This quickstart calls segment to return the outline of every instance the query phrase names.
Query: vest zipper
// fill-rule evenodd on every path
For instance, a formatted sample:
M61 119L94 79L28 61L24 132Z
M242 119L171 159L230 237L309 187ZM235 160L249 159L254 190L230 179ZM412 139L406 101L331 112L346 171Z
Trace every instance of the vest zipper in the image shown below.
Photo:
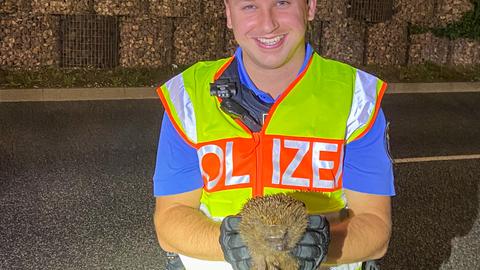
M262 162L262 157L261 140L261 136L259 132L252 133L255 142L256 162L255 182L253 183L252 192L252 196L255 197L262 196L263 194L263 181L262 183L261 178L262 172L261 174Z
M235 119L235 123L236 122L247 132L251 134L253 139L254 139L255 145L256 164L255 171L255 176L252 185L252 197L256 197L264 195L263 194L263 184L261 180L260 182L259 176L262 176L261 175L260 171L262 167L262 162L261 135L264 129L263 125L262 128L260 132L253 132L244 124L239 119Z

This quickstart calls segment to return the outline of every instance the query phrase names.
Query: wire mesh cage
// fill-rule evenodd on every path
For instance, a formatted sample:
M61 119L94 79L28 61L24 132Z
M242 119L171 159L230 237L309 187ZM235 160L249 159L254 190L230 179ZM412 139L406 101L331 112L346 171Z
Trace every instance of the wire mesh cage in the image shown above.
M87 15L60 15L60 41L61 55L60 66L66 68L80 67L85 68L112 68L118 66L119 62L119 19L115 16L105 16L89 14Z
M384 22L390 19L393 15L394 0L349 0L347 8L347 16L355 19L365 21L371 23L375 23Z

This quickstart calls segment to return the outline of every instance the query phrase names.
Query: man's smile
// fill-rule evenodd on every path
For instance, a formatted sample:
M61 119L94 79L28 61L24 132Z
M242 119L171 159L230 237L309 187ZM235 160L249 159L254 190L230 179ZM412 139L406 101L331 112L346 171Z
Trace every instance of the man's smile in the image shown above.
M258 37L254 39L259 43L259 44L261 47L266 48L275 48L281 45L283 42L286 35L284 34L272 38Z

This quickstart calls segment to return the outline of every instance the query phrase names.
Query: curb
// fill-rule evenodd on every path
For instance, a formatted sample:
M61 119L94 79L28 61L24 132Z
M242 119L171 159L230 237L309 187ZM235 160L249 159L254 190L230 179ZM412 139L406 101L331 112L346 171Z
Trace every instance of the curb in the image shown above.
M117 100L142 99L157 99L158 97L154 87L139 87L135 88L72 88L64 89L60 88L56 89L0 89L0 102L36 102L59 101ZM455 83L390 83L386 94L402 94L431 93L453 93L480 92L480 82L457 82Z
M457 93L476 92L480 92L480 82L448 82L444 83L390 83L388 88L386 94L399 94L406 93L410 94L421 93Z
M136 88L70 88L64 89L60 88L54 89L10 89L0 90L0 102L35 102L58 101L77 101L100 100L117 100L140 99L157 99L158 97L154 87L138 87Z

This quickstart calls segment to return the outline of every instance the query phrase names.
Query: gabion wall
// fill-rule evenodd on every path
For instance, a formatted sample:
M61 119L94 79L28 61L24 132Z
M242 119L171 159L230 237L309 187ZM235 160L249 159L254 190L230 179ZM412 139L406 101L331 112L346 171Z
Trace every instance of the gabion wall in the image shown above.
M324 23L323 35L321 43L321 54L329 58L333 58L338 60L356 65L362 64L363 62L365 32L366 26L365 22L359 21L349 18L333 21Z
M148 15L136 17L122 17L120 33L121 40L120 47L120 65L124 67L142 66L143 67L153 67L164 66L172 63L172 54L171 43L173 39L174 25L171 19Z
M119 17L119 65L123 67L155 67L175 65L187 65L197 61L230 56L236 46L232 32L226 27L223 0L24 0L2 0L0 4L0 68L28 68L44 66L59 66L61 55L59 28L60 16L86 14L93 14ZM455 65L480 64L480 42L462 39L452 41L435 37L430 33L419 35L409 35L408 25L435 27L444 26L461 18L465 12L474 8L469 0L393 0L393 15L386 22L370 23L351 17L355 12L349 4L349 0L318 0L316 18L310 25L307 37L318 52L324 56L353 64L400 65L424 63L428 61L433 63Z
M59 62L59 51L57 29L59 23L58 18L44 15L31 15L27 13L19 15L3 15L0 19L0 67L25 68L33 68L41 66L58 66Z
M390 65L398 66L407 64L406 54L408 49L408 25L406 22L402 21L396 17L386 22L375 24L368 27L366 46L366 58L365 60L367 64Z
M425 0L421 1L415 0L395 0L395 11L397 12L397 16L406 22L421 26L437 27L441 27L453 22L460 20L464 13L472 9L474 4L469 0Z
M110 16L86 14L87 15L64 15L60 16L60 35L61 57L60 66L65 68L82 67L109 68L117 67L119 63L119 18L115 16Z
M55 0L51 0L47 1L43 0L31 0L32 12L36 14L84 14L90 12L93 4L93 0L77 0L73 1Z
M145 2L142 0L95 0L93 4L93 8L95 13L100 15L111 16L139 16L143 14L147 11Z

